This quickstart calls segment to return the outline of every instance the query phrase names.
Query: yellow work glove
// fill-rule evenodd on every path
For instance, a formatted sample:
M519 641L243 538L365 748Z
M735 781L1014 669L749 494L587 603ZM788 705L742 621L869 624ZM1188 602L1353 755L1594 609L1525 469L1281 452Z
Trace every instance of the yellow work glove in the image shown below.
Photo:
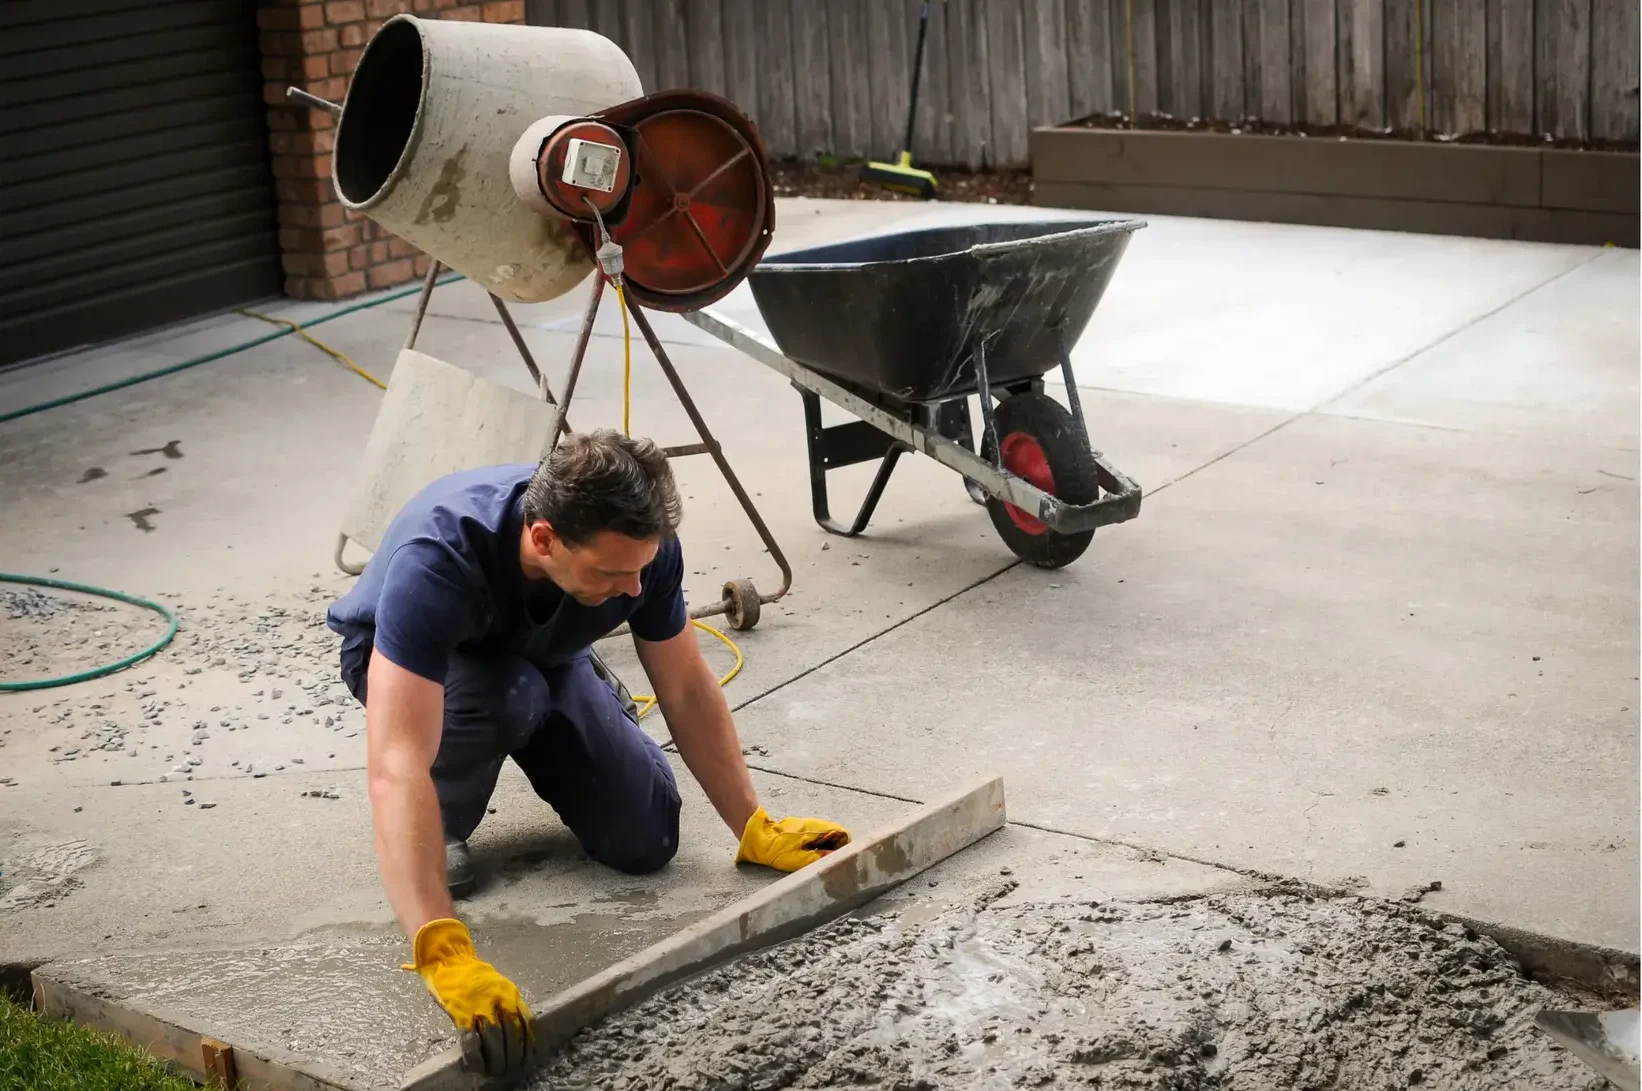
M846 829L838 824L815 818L785 818L779 821L772 820L763 807L759 807L746 823L735 862L760 864L782 871L795 871L848 844L851 837Z
M412 944L415 962L401 967L419 973L429 991L461 1030L475 1034L485 1075L496 1076L513 1073L523 1066L532 1035L531 1014L517 987L488 963L477 958L469 930L461 921L447 918L430 921L419 929Z

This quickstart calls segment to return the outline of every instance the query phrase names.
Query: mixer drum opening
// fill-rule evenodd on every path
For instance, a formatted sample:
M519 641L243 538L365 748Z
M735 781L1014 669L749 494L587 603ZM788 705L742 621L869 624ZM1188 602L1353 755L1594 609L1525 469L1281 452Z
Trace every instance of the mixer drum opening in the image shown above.
M413 21L387 23L369 43L352 78L335 145L335 181L344 201L354 206L363 205L383 189L407 149L423 96L424 52L422 38Z

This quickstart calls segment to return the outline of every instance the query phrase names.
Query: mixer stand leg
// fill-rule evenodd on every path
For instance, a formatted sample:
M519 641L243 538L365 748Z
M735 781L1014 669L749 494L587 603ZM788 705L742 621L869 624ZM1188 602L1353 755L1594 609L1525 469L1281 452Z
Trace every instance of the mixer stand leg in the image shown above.
M751 628L757 619L757 611L748 600L755 597L757 604L768 604L783 598L791 588L793 572L785 555L753 501L737 477L639 304L629 300L627 310L700 437L700 443L665 448L669 458L702 453L710 455L783 575L780 589L771 594L759 594L752 588L750 579L727 582L722 601L690 610L692 619L726 613L737 628ZM490 297L545 401L558 410L558 419L549 448L570 431L566 418L586 354L603 293L605 277L595 277L562 396L556 401L502 299ZM432 288L433 270L425 286L407 347L412 345Z
M753 501L739 480L650 324L643 308L629 300L628 309L633 321L638 327L679 402L692 422L702 442L699 446L690 448L692 453L698 450L711 456L768 551L779 567L782 575L781 587L774 594L757 594L757 601L766 604L779 600L790 590L792 582L791 566ZM692 617L731 610L734 619L735 601L731 585L726 584L724 602L703 612L692 611Z

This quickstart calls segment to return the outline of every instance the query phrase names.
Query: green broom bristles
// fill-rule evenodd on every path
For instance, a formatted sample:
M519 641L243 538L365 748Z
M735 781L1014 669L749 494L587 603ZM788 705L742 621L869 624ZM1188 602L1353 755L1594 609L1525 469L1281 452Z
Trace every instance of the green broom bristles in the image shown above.
M887 187L926 198L934 198L938 182L932 172L912 167L910 151L901 151L895 164L878 161L870 161L861 168L860 177L863 182L874 182Z

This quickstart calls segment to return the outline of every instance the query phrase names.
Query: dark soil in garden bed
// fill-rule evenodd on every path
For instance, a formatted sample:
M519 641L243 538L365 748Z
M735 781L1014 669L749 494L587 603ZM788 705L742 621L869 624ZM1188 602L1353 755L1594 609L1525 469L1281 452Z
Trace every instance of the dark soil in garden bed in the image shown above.
M777 196L871 200L920 201L919 197L859 180L859 163L830 165L784 160L770 163L770 172ZM1031 172L1027 170L971 171L966 169L929 167L915 162L915 167L932 170L937 180L937 201L1028 205L1031 197Z
M1182 132L1209 132L1237 135L1247 134L1329 139L1419 141L1435 143L1476 144L1493 146L1636 152L1639 145L1635 142L1555 138L1545 135L1486 132L1458 134L1423 133L1406 129L1379 129L1338 125L1287 124L1248 119L1234 122L1200 118L1184 119L1161 113L1141 114L1136 125L1126 114L1098 114L1066 123L1065 127L1122 130Z

